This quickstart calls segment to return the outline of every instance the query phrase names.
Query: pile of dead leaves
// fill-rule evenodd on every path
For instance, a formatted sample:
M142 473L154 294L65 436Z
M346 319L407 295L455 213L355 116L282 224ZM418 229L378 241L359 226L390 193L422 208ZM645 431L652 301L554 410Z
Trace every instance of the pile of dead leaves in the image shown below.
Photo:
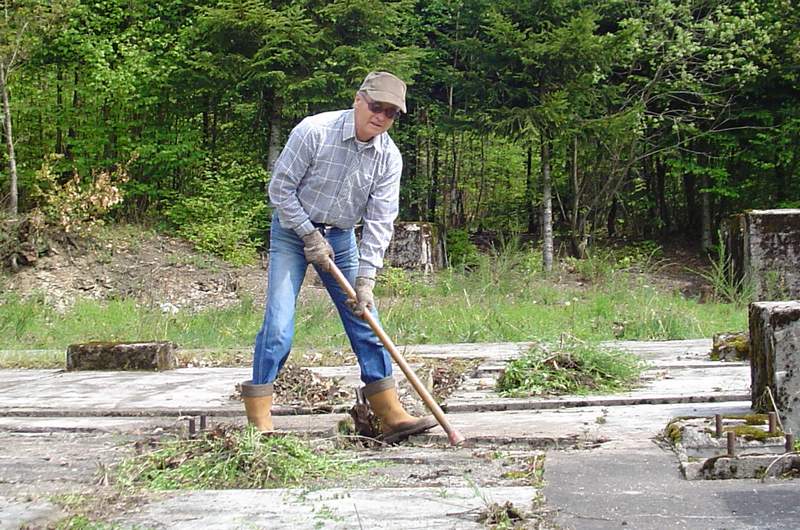
M348 403L353 399L352 391L342 384L342 378L324 378L317 375L309 369L290 364L282 369L274 384L274 404L295 407L308 407L318 410L331 410L336 406ZM241 384L236 384L236 390L229 398L233 400L241 400Z
M457 389L468 375L472 374L480 363L478 359L448 359L440 360L426 360L423 366L423 373L431 373L432 393L437 402L441 403Z

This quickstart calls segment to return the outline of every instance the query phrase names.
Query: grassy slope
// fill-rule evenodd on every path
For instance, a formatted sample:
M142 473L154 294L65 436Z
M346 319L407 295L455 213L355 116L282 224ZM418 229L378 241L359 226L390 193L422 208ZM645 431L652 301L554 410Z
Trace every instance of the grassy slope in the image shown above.
M703 304L676 291L654 286L652 273L632 273L611 256L580 264L585 269L566 273L565 266L548 276L539 271L537 253L515 249L481 258L479 266L470 272L443 271L430 278L416 277L398 270L391 270L391 281L377 288L382 320L397 344L553 340L567 334L588 342L613 339L644 340L709 337L716 332L746 328L746 307L713 302ZM63 352L70 343L94 340L173 340L183 348L249 348L262 320L262 310L247 300L232 308L193 313L164 314L156 308L137 305L134 300L81 301L65 314L57 313L35 298L24 301L10 295L0 295L0 350L52 349ZM299 307L295 349L325 351L348 349L345 334L328 298L322 296L305 298ZM61 355L41 354L37 362L32 356L6 352L0 359L1 366L60 363ZM647 272L648 263L637 264Z

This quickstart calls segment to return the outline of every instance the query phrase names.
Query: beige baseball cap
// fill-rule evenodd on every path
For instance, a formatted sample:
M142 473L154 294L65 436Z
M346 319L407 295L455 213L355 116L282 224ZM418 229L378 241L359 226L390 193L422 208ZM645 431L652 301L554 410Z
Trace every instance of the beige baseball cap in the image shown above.
M403 113L407 112L405 103L406 85L403 81L391 73L382 71L375 71L368 74L364 80L359 90L365 92L369 97L378 102L387 103L398 107Z

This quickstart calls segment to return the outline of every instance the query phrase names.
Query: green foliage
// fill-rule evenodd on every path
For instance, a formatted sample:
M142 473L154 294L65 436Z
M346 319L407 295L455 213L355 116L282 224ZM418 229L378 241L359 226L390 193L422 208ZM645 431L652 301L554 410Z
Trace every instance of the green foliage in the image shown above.
M727 252L724 235L720 232L717 237L719 241L715 249L716 256L710 260L710 271L695 271L711 284L715 296L724 301L739 306L745 306L753 300L754 294L754 285L751 279L745 275L738 276L732 262L732 256Z
M380 271L380 275L377 284L379 295L398 296L405 296L412 293L413 285L408 273L404 269L387 265Z
M167 210L167 216L177 228L177 232L194 243L198 249L218 255L234 264L252 263L256 257L256 250L263 245L268 215L266 209L265 187L268 176L264 170L256 166L224 161L220 162L208 162L204 173L195 183L193 194L181 198Z
M123 488L138 486L154 490L196 489L273 488L304 485L315 479L345 475L363 470L366 466L348 462L319 450L314 449L306 442L292 436L265 436L249 424L245 429L225 429L221 427L192 439L174 439L161 441L155 450L126 460L118 467L118 486Z
M447 238L446 236L448 261L451 267L461 267L468 269L475 267L478 262L478 250L476 245L469 239L469 235L467 231L463 229L452 229L447 232Z
M497 389L503 396L553 395L597 393L609 393L625 390L637 383L644 364L639 358L632 354L621 351L609 351L595 345L579 343L558 346L536 345L521 357L510 362L497 382Z
M589 343L615 339L636 340L662 340L704 337L723 330L747 328L746 307L717 301L702 304L677 292L650 285L646 276L615 272L606 281L581 286L565 266L546 276L540 272L538 250L523 249L513 250L511 244L491 257L481 255L478 266L471 271L443 270L426 277L410 275L396 285L409 293L395 297L383 290L378 292L382 323L397 344L557 340L564 332ZM224 309L211 309L195 312L188 307L172 315L127 299L102 302L83 300L59 313L51 309L41 297L25 300L0 294L0 349L51 349L62 352L71 343L93 340L170 340L186 348L239 348L251 343L264 315L250 299ZM349 343L328 297L301 297L298 306L298 320L294 345L296 350L347 350ZM7 367L38 364L58 366L58 356L52 353L21 359L22 354L6 353L0 362Z

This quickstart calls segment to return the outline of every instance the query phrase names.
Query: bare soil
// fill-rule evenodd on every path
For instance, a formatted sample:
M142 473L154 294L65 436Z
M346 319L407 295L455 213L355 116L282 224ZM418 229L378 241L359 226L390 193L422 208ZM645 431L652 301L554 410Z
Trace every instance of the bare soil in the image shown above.
M134 226L125 225L106 228L95 237L48 243L47 250L32 264L7 277L0 276L0 288L24 297L40 296L50 305L60 311L68 309L80 298L100 300L132 298L145 305L157 307L166 312L173 312L181 309L194 311L231 306L246 298L252 300L256 306L262 305L265 297L267 257L263 254L258 262L248 266L234 266L212 255L199 252L187 241ZM688 241L672 241L662 244L664 257L644 273L655 286L679 291L688 296L704 299L709 291L707 283L697 271L708 269L709 261ZM300 296L324 296L320 289L305 289ZM312 285L320 283L311 268L305 282ZM583 284L585 280L576 276L561 280Z
M79 298L102 300L132 298L141 303L158 307L166 312L187 309L195 311L232 305L247 297L258 303L264 299L266 262L261 262L247 266L235 267L214 256L197 252L188 241L132 227L122 227L117 229L107 229L96 238L73 240L67 243L50 242L48 249L33 265L22 269L8 278L6 283L9 290L23 297L39 295L50 305L61 311L68 309Z

